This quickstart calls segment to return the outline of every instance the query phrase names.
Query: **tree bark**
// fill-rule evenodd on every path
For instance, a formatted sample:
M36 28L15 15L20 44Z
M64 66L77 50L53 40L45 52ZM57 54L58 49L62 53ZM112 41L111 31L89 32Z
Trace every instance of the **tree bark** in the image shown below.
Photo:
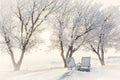
M66 55L66 60L69 56L70 50L70 47L69 47L67 52Z
M21 67L22 62L24 57L25 51L25 49L23 49L20 57L19 61L16 63L14 58L12 56L11 58L13 63L14 69L14 71L19 71Z
M64 64L64 68L68 67L67 66L66 60L64 56L64 53L61 52L61 56Z
M101 61L102 59L101 65L105 66L103 65L105 65L104 56L104 50L102 48L101 53Z
M105 64L103 55L100 56L100 54L97 54L100 62L103 67Z
M69 57L72 57L73 53L73 46L70 46L70 52Z
M66 60L64 54L63 44L61 40L60 43L61 51L61 55L64 65L65 69L67 66Z

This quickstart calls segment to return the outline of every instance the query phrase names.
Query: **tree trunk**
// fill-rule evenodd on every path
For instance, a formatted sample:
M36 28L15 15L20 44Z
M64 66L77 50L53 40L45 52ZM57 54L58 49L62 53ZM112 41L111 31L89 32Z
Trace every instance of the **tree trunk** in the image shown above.
M104 60L104 58L101 58L103 57L99 55L101 54L97 54L100 62L103 67L105 65Z
M104 66L105 65L104 56L104 50L102 48L101 55L101 57L102 63L100 64Z
M73 53L73 46L70 46L70 52L69 57L72 57Z
M73 53L73 46L69 46L66 56L66 58L71 57L72 57Z
M70 50L70 47L69 47L66 55L66 60L69 56Z
M23 60L24 55L23 57L21 54L20 61L19 59L18 63L13 63L14 71L19 71Z
M63 54L61 52L62 59L64 64L64 68L68 67L67 66L66 59L65 59Z
M20 70L21 65L24 57L25 51L25 47L23 47L22 52L20 58L20 59L17 64L16 66L17 70Z
M64 64L64 68L68 67L67 66L66 60L64 54L63 44L61 40L60 42L61 50L61 56Z
M105 65L104 60L101 60L101 65L104 66Z
M10 55L11 57L12 62L14 69L14 71L16 71L20 70L20 64L17 64L15 61L14 55Z
M12 62L14 69L14 71L16 71L20 70L20 66L15 62L14 55L10 55L11 57Z
M20 70L20 65L18 65L15 61L14 55L11 49L9 47L10 55L14 69L14 71L16 71Z
M21 67L22 62L24 57L25 49L23 49L19 60L16 64L15 59L13 63L13 60L12 60L14 68L14 71L19 71Z
M19 71L21 66L20 64L15 64L14 67L14 71Z
M101 64L102 66L102 61L101 57L99 53L96 53L98 57Z

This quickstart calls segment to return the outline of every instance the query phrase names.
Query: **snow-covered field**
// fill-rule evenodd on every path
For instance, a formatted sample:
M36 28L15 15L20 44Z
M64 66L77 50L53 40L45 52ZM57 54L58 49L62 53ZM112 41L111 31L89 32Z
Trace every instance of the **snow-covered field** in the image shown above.
M21 71L15 71L17 72L12 71L12 67L10 59L8 55L0 55L0 80L120 80L120 57L116 56L112 57L106 57L106 61L107 65L102 67L103 66L100 66L98 59L97 61L97 56L90 56L92 57L91 64L92 64L91 68L91 72L87 72L75 71L76 70L71 71L67 69L63 68L63 66L61 58L59 54L60 53L52 53L54 52L49 53L45 53L39 52L41 53L36 52L38 53L30 54L25 55L25 57L22 66ZM80 57L83 56L87 56L83 54L84 55L77 54L79 55L74 56L76 61L76 63L80 61Z
M60 56L59 52L53 51L54 52L44 51L35 51L31 53L33 54L26 54L24 58L23 65L22 63L21 70L19 71L13 71L12 62L11 64L10 56L6 54L0 54L0 80L120 80L120 54L118 53L114 54L115 53L110 51L107 53L109 53L112 55L106 54L107 55L105 59L106 61L106 66L101 66L98 59L96 55L92 55L90 51L90 54L86 52L78 52L78 54L74 54L76 55L74 57L77 64L79 62L81 57L84 56L91 56L91 71L89 72L85 72L77 71L75 70L71 71L65 68L63 68L63 65L62 60ZM104 7L110 6L112 5L116 5L114 6L120 5L120 0L94 0L105 4ZM12 3L12 0L0 0L0 5L5 6L4 7L4 12L8 8L8 4ZM48 38L48 37L49 36L45 37ZM111 54L112 52L113 54ZM0 7L1 9L1 6ZM49 45L49 42L48 43Z

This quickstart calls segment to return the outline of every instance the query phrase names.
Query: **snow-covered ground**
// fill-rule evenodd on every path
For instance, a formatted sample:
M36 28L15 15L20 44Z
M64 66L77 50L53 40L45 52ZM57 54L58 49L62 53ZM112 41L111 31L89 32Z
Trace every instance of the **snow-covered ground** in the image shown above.
M75 71L76 70L71 71L67 69L63 68L63 66L61 58L59 54L60 53L47 52L45 53L41 52L37 53L39 52L32 54L26 54L22 65L21 71L15 71L17 72L12 71L12 67L11 62L9 56L10 55L3 55L5 54L0 55L0 80L120 80L120 58L119 56L115 56L111 57L112 56L106 57L106 64L108 65L101 67L103 66L100 66L98 59L97 61L97 56L90 56L92 57L91 64L92 64L91 68L91 72L87 72ZM81 53L77 55L73 57L75 57L76 63L80 61L80 57L83 56L87 56ZM89 55L91 54L86 54ZM80 55L81 54L83 55Z

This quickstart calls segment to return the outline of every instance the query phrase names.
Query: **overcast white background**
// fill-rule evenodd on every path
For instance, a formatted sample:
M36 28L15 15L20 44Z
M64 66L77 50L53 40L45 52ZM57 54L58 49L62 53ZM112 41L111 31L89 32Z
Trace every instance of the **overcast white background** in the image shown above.
M120 0L95 0L94 1L103 3L107 6L114 5L119 5L120 4ZM12 2L16 0L0 0L0 5L7 5ZM90 0L92 1L94 0L92 0Z

